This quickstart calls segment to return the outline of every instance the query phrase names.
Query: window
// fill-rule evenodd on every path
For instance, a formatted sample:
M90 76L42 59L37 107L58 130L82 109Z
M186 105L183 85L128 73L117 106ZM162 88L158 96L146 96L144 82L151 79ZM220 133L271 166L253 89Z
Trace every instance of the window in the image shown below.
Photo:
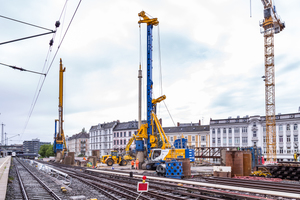
M287 153L290 154L291 152L291 147L287 147Z
M247 133L247 127L242 127L242 133Z
M128 136L131 137L131 132L130 130Z
M298 142L298 135L294 135L294 142Z
M253 125L253 127L256 127L256 122L254 122Z
M288 132L290 129L290 124L287 124L286 129Z
M122 140L120 140L120 145L122 145Z
M214 145L215 141L215 138L212 138L212 142Z
M240 142L240 137L236 137L234 138L235 144L239 144Z
M298 125L296 124L294 124L294 130L298 130Z
M281 125L279 125L279 131L283 131L283 126Z
M116 141L114 139L114 145L116 145Z
M201 141L204 142L206 141L206 136L201 136Z
M227 138L225 137L223 137L223 144L225 145L227 142Z
M114 133L114 137L116 137L116 133Z
M137 135L137 131L135 131L134 134Z
M266 136L263 136L263 143L266 143Z
M232 137L229 137L228 139L228 143L231 144L232 144Z
M219 136L218 138L218 144L222 143L221 142L221 138Z
M226 128L223 128L223 133L226 133Z
M253 137L257 137L256 131L253 131Z
M232 133L232 129L230 127L228 130L228 133Z
M122 137L122 132L120 132L120 137Z
M170 139L173 143L173 137L170 137Z
M264 125L263 130L264 134L266 131L266 127Z
M240 132L239 128L234 128L234 133L239 133Z
M220 132L220 128L219 129L218 127L217 132L219 135L221 131Z
M117 132L117 137L119 137L119 132Z
M195 139L195 136L192 136L192 140L194 143Z
M297 153L298 151L298 146L294 146L294 152Z
M283 147L280 147L280 154L283 154Z
M291 140L290 135L287 135L287 142L291 142Z
M248 137L242 137L242 143L248 143Z
M212 134L215 134L215 129L213 128L212 130Z
M279 136L279 142L281 142L282 144L283 140L283 136Z
M119 140L117 140L117 145L119 145Z
M124 132L124 137L126 137L126 132Z
M264 153L267 153L266 147L263 148Z

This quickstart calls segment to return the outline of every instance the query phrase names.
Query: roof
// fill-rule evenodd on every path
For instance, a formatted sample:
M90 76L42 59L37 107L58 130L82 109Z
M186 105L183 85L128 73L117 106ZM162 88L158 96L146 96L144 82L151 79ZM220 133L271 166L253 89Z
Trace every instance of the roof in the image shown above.
M89 131L90 132L102 129L102 130L104 129L108 129L116 127L114 126L119 122L117 121L112 121L114 122L105 123L105 122L102 124L98 123L100 124L92 126L91 127Z
M131 121L120 123L119 123L115 126L114 131L127 130L133 130L133 129L137 130L138 128L138 121L134 120L136 121ZM142 121L142 124L146 123L146 121Z
M84 138L89 138L89 134L84 132L80 132L80 133L73 135L72 136L67 139L69 140L77 139Z
M193 132L206 131L210 131L210 126L208 125L204 125L202 126L192 126L176 127L163 127L164 132L167 133L172 133L189 132Z

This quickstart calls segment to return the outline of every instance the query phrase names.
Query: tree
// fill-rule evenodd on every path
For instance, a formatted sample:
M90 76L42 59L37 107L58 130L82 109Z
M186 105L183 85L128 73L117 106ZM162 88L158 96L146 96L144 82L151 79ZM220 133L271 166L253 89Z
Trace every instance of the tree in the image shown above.
M50 145L46 151L46 157L55 156L53 149L53 145Z
M44 144L46 145L42 145L40 148L39 152L38 153L42 156L40 157L45 157L54 156L53 147L53 145L49 144Z
M82 128L82 133L86 133L86 132L85 128Z

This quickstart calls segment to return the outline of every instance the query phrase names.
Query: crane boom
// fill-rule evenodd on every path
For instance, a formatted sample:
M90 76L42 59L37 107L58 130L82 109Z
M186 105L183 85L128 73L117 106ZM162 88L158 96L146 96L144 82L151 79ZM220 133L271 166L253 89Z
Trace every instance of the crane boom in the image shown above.
M266 144L267 144L266 148L267 160L269 161L273 160L276 161L276 130L275 107L275 80L274 57L274 33L276 34L282 31L285 27L285 23L281 21L279 16L277 15L275 7L272 6L272 1L266 0L261 0L264 7L264 19L260 22L260 26L263 28L260 32L264 34L264 46L265 68L265 74L264 78L265 84L265 98L266 120Z
M59 119L57 120L55 120L55 136L54 147L54 151L56 154L56 162L58 162L63 158L64 152L65 150L66 152L66 144L63 127L63 73L65 72L66 68L63 68L62 61L62 59L60 59L60 63L59 80ZM56 133L56 123L58 120L58 133Z

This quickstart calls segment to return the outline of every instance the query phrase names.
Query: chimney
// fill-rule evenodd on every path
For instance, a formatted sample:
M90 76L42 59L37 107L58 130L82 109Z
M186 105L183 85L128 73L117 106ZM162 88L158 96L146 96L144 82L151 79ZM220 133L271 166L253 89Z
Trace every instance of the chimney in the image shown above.
M199 120L199 126L201 126L201 120Z
M181 126L180 125L179 121L178 123L177 121L177 127ZM300 108L300 107L299 106L299 108Z

